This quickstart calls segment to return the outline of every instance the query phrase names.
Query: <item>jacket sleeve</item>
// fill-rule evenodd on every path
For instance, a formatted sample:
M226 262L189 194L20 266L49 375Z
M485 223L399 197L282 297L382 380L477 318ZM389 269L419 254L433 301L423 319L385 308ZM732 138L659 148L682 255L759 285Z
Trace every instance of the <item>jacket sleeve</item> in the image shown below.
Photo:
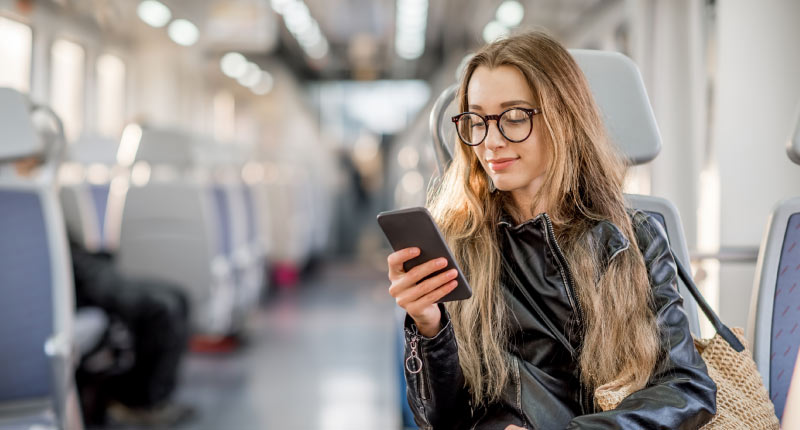
M614 410L576 417L570 422L569 429L697 429L709 421L716 412L716 385L708 375L706 365L695 348L683 306L683 300L677 290L677 272L675 263L670 251L667 236L659 222L643 212L637 212L634 216L634 226L639 246L644 258L653 291L653 302L660 330L662 354L648 386L628 396Z
M406 314L405 321L405 336L404 369L407 385L407 399L418 426L422 429L448 429L461 428L471 420L471 408L469 404L469 395L465 385L465 380L459 362L457 344L453 328L448 314L443 305L439 304L442 315L442 329L431 339L419 334L412 318Z

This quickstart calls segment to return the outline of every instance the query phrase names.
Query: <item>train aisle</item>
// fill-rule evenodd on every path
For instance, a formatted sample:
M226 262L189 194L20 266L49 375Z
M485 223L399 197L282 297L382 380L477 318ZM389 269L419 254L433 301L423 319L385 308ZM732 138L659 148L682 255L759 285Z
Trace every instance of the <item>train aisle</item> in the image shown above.
M323 430L397 428L399 420L398 406L398 375L395 366L394 302L386 291L388 284L385 274L364 264L340 261L327 264L293 289L278 291L266 308L255 314L248 329L248 344L233 354L220 356L191 354L186 361L183 372L183 381L177 395L178 401L193 405L201 413L182 430L319 429Z

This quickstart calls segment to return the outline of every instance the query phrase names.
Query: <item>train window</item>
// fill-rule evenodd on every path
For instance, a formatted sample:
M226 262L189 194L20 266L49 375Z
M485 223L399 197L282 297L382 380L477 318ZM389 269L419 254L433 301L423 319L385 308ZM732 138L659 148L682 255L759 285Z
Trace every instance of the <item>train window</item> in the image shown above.
M99 134L111 137L118 137L124 125L125 117L126 89L126 70L124 62L117 56L109 54L98 57L97 64L97 130Z
M54 42L51 49L51 57L50 96L52 107L61 118L64 124L65 133L69 142L75 141L82 131L84 115L84 89L85 75L84 71L85 57L84 49L79 45L70 41L59 39Z
M0 38L3 42L0 46L0 87L10 87L22 92L28 92L30 88L30 74L32 46L32 32L30 27L22 23L0 16Z

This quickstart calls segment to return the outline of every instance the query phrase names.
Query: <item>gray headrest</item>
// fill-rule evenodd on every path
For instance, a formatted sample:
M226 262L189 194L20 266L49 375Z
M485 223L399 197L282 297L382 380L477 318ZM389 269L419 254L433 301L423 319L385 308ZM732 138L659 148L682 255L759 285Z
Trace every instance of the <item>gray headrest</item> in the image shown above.
M0 159L14 159L44 153L44 144L38 136L31 118L31 103L25 95L11 88L0 88Z
M136 152L135 161L145 161L152 164L165 164L181 168L195 165L194 146L194 142L190 134L174 129L163 129L147 127L142 129L141 138Z
M119 143L116 139L94 135L90 136L84 135L71 145L70 145L67 151L67 158L71 161L86 165L96 163L111 165L115 164Z
M787 143L787 154L791 160L797 164L800 164L800 104L798 104L797 112L795 118L794 124L794 129Z
M633 61L626 56L617 52L573 49L569 51L583 71L589 83L592 92L601 112L607 129L612 140L633 164L644 164L654 159L661 150L661 138L652 108L649 101L641 74Z

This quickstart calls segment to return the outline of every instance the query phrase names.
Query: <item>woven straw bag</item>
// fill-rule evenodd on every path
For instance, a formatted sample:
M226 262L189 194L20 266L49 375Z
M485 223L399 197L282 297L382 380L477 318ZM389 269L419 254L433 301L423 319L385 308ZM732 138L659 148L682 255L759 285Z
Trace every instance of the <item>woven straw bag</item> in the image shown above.
M704 313L718 331L711 339L694 339L695 346L706 364L709 376L717 384L717 414L701 429L728 430L751 429L779 429L779 422L760 375L748 349L741 328L730 329L724 325L703 298L685 268L675 259L680 276ZM595 403L604 411L613 409L633 391L630 386L621 386L612 382L598 387L595 391Z

